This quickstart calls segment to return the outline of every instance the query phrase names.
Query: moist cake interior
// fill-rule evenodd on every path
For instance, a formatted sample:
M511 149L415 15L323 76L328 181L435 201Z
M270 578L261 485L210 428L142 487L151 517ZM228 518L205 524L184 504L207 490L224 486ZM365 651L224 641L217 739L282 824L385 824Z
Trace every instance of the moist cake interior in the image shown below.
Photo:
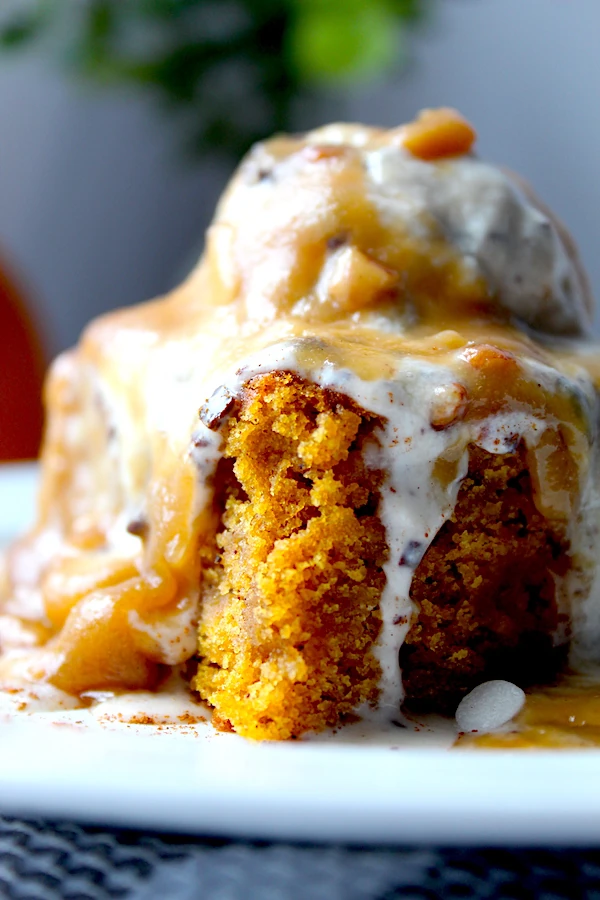
M200 666L193 686L218 709L215 725L253 738L284 739L331 727L352 716L361 704L376 704L380 671L370 651L382 626L379 605L385 580L383 566L389 551L377 512L384 473L365 468L365 442L375 440L373 418L342 395L305 383L290 373L273 373L251 379L224 430L224 459L233 461L233 469L217 472L217 491L223 491L225 509L214 564L206 573L199 633ZM476 447L469 448L469 471L463 480L452 516L445 522L413 573L411 594L415 609L400 657L407 706L421 710L453 712L462 696L480 682L497 676L525 683L550 678L564 659L564 648L552 646L559 620L553 575L564 575L569 563L562 524L549 522L536 510L525 450L520 444L511 454L493 454Z
M233 460L233 478L224 485L227 498L222 530L217 536L217 563L208 571L199 630L200 667L193 685L218 709L218 723L254 738L287 738L336 724L343 716L350 715L361 702L377 700L379 666L369 652L381 625L378 607L385 579L383 567L387 554L384 529L376 514L382 473L365 468L363 445L373 436L373 417L357 409L345 396L303 382L291 374L273 373L253 379L243 391L239 412L226 428L224 457Z

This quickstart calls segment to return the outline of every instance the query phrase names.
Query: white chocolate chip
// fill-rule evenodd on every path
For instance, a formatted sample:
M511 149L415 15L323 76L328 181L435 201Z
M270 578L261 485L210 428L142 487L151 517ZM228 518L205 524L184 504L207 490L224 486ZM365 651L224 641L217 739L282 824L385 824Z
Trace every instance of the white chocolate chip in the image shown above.
M495 730L506 724L518 714L525 704L526 696L522 689L510 682L501 680L492 680L479 685L463 698L456 711L456 720L459 731L487 733Z

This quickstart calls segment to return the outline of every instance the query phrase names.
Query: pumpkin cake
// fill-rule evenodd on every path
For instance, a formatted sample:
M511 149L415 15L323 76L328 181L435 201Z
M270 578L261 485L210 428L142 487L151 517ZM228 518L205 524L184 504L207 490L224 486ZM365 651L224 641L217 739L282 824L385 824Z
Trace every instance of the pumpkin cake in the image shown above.
M184 284L162 300L110 314L91 324L77 348L56 360L46 383L47 420L37 525L6 556L0 607L0 683L7 688L45 684L49 696L155 689L176 668L213 711L213 725L256 739L289 739L365 717L383 723L399 719L402 707L453 713L464 694L492 678L524 684L550 679L562 665L588 663L600 645L600 600L596 583L598 401L594 346L589 341L591 295L572 242L560 225L516 178L473 154L474 130L455 111L438 109L390 132L358 125L332 125L299 137L278 137L251 150L217 208L202 260Z

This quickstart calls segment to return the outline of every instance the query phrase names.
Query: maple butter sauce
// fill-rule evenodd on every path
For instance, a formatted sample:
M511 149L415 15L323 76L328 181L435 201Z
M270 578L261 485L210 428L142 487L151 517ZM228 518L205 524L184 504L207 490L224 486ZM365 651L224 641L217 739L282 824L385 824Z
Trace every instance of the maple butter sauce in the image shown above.
M455 746L461 749L476 747L486 749L592 749L600 746L600 673L586 675L571 673L565 675L554 685L527 690L524 707L509 724L495 732L486 734L469 733L460 735Z
M217 527L213 479L221 454L221 435L197 415L208 398L235 398L254 375L284 370L341 393L385 421L375 465L388 473L391 492L379 509L391 549L381 606L382 628L374 652L381 667L379 715L389 718L404 696L397 656L411 618L410 581L414 568L397 566L403 547L417 543L423 554L453 510L473 445L499 455L524 444L537 508L568 536L569 569L556 574L557 609L556 644L571 641L577 655L588 662L600 637L600 591L595 582L596 535L599 527L596 497L597 392L600 368L587 338L591 309L590 291L571 243L548 213L509 175L473 156L474 131L457 113L439 109L391 132L353 125L331 125L299 138L280 137L256 147L242 164L219 205L201 261L185 283L164 299L102 317L86 330L78 347L55 361L46 388L47 421L37 526L8 551L0 596L0 684L45 684L70 697L98 690L154 690L170 667L184 666L196 652L203 569ZM570 716L584 728L597 729L600 688L572 677L565 685L530 694L518 721L519 734L464 739L501 746L574 744ZM405 438L402 454L397 451L399 429Z

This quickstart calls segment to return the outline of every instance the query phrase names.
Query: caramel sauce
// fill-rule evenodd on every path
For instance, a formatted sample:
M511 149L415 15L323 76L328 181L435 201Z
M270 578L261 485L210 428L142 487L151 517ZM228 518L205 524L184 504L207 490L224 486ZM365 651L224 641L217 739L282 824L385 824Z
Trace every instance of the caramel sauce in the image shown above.
M532 689L528 692L525 707L506 731L486 735L470 734L461 735L456 745L460 748L477 747L491 749L557 749L596 748L600 746L600 680L599 676L570 674L565 676L557 685Z

